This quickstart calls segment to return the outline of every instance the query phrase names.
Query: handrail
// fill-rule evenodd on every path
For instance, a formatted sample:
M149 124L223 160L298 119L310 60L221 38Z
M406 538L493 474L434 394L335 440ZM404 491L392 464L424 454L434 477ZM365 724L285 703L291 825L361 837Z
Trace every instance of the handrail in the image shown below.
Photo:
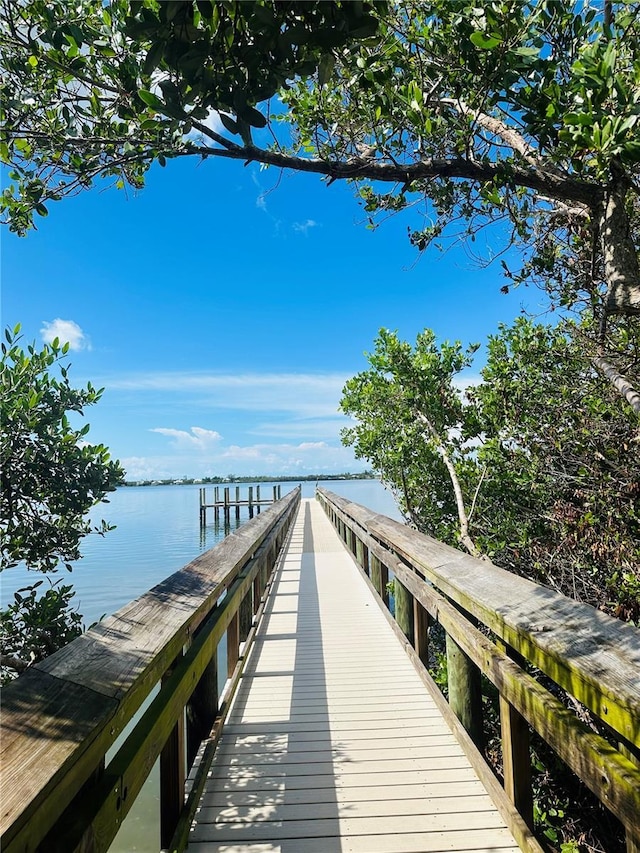
M161 844L167 848L176 829L184 803L185 745L189 765L193 762L201 742L206 740L224 708L219 708L216 659L218 643L227 632L227 673L236 684L241 671L240 648L250 633L277 558L300 501L299 486L220 543L44 661L33 666L4 689L2 719L2 815L0 845L4 853L43 851L107 850L159 755L161 759ZM105 767L105 753L159 683L160 690L115 755Z
M527 826L532 827L532 796L530 778L529 724L626 827L628 853L640 851L640 631L601 612L453 548L319 487L316 496L374 589L421 676L459 732L467 753L486 785L495 785L495 780L478 747L482 740L481 672L499 692L505 793ZM449 706L427 671L429 626L437 622L444 628L446 638ZM602 721L609 738L592 731L531 672L539 670ZM387 586L390 571L394 574L395 618L389 616ZM515 834L524 851L538 849L536 843L521 832Z

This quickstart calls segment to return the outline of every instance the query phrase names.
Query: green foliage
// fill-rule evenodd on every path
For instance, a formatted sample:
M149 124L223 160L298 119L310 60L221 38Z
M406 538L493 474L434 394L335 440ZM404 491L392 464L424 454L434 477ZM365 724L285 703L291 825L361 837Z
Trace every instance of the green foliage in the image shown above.
M471 392L483 441L478 450L477 462L489 471L478 497L478 524L486 520L478 537L498 563L632 621L640 619L640 599L638 592L640 557L640 465L638 420L629 407L621 406L615 392L595 373L583 349L581 337L589 333L588 323L563 322L554 327L538 325L522 318L511 327L504 327L489 340L487 365L482 372L483 382Z
M8 681L29 665L43 659L81 634L83 629L81 615L73 608L72 599L75 595L71 585L48 580L51 586L40 596L38 588L43 584L43 579L14 593L14 600L0 614L0 645L2 652L0 659L0 684Z
M384 16L379 37L342 53L334 69L332 86L296 84L284 96L297 154L350 163L370 226L401 210L414 211L408 225L409 240L420 251L465 239L467 250L487 262L516 245L521 252L502 261L507 291L512 285L533 282L545 288L555 306L589 306L607 313L640 314L640 273L638 269L640 144L637 137L640 118L640 22L638 2L614 3L611 21L589 5L568 0L471 3L466 0L416 0L396 5ZM614 229L602 220L608 199L619 190L619 223ZM488 227L485 249L481 245L482 230ZM336 168L326 171L333 180Z
M86 442L89 424L76 428L72 427L67 413L81 416L85 407L96 403L102 394L89 383L85 389L73 389L69 383L68 368L62 362L69 348L55 340L38 351L30 344L25 351L20 345L19 327L5 331L0 364L0 411L3 427L0 445L2 568L6 569L22 561L31 569L54 571L60 561L67 562L80 558L79 541L93 529L84 515L121 481L124 473L118 462L112 460L106 447ZM103 522L92 530L103 534L109 527ZM59 367L59 378L52 373L55 367Z
M461 524L454 498L452 481L443 461L443 451L455 469L469 523L469 533L478 549L500 565L634 622L640 619L640 526L639 501L640 475L639 433L636 415L620 402L614 391L595 373L583 349L582 336L589 334L588 321L577 324L567 321L550 328L522 318L490 338L482 381L462 393L454 382L456 374L470 364L471 352L447 343L438 346L432 332L421 333L414 348L383 330L369 359L371 367L346 383L341 406L357 423L343 432L343 440L369 461L396 493L402 511L416 527L454 546L461 543Z
M343 443L353 446L357 457L367 459L385 482L397 492L402 509L409 518L422 529L444 540L456 540L456 532L459 528L455 503L441 451L446 444L448 455L455 459L460 476L465 477L470 451L465 438L474 429L467 416L474 414L463 402L453 382L454 376L469 365L475 346L464 351L459 343L437 345L435 336L429 329L419 335L414 348L398 339L396 334L383 329L376 340L374 352L369 355L370 368L346 382L340 406L344 413L357 419L356 425L342 430Z
M265 127L268 117L255 106L272 97L298 75L328 74L333 52L348 42L372 36L378 26L370 11L380 2L277 2L273 0L214 2L207 0L114 0L106 6L101 0L84 0L70 5L66 0L2 0L0 7L3 23L0 37L3 71L0 99L4 134L0 143L0 159L11 166L0 206L12 229L23 234L33 223L33 215L47 216L47 203L90 186L97 175L111 177L118 186L142 187L146 170L154 159L164 166L168 157L206 151L207 145L198 144L194 135L207 130L209 143L222 137L205 124L216 111L225 130L239 140L227 142L228 149L251 144L251 130Z
M596 314L628 316L633 329L640 314L640 275L637 247L640 236L640 142L640 3L610 3L612 15L569 0L504 0L477 4L468 0L408 0L404 2L243 2L116 0L105 7L101 0L82 0L70 6L65 0L0 0L3 77L0 101L3 126L0 157L10 168L0 205L11 228L24 234L35 215L46 216L48 203L91 186L97 176L112 178L117 186L142 186L148 165L180 156L221 157L313 172L358 183L357 194L373 228L380 218L399 213L407 217L409 238L418 250L460 239L487 261L514 245L521 251L501 258L508 288L533 281L546 289L554 307L589 306ZM482 228L492 227L484 250L479 248ZM279 96L276 115L269 115L269 98Z
M5 331L0 368L0 414L2 422L0 441L1 513L0 518L2 571L22 562L27 568L45 572L55 572L61 561L71 570L69 562L80 558L79 541L90 532L104 533L110 529L106 522L92 528L85 514L120 483L124 473L118 462L111 460L106 447L87 443L88 425L72 428L68 415L81 416L85 407L97 403L102 392L89 385L84 389L71 388L65 363L68 347L55 340L38 351L31 344L25 350L20 346L19 327ZM44 594L40 595L41 580L17 591L11 604L0 613L1 675L5 680L68 642L81 632L81 617L70 602L74 594L71 585L52 583Z

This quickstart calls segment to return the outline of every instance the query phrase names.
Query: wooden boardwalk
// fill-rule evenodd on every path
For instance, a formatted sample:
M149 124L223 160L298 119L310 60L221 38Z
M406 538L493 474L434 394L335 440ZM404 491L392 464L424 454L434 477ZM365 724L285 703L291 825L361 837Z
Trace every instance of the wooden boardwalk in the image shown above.
M519 849L404 652L355 565L315 500L303 500L286 550L277 567L272 594L226 724L190 836L189 851L197 853L425 853L432 851L515 851Z

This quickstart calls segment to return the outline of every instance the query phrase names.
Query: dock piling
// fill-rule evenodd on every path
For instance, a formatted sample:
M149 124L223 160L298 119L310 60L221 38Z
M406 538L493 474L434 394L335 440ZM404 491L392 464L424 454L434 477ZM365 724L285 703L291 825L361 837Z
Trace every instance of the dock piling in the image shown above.
M231 508L234 508L236 521L240 520L242 507L247 507L249 519L253 518L255 513L259 514L263 506L271 505L282 498L282 488L280 483L272 486L272 496L262 498L260 485L252 486L248 486L246 498L242 496L240 486L236 484L234 495L231 491L232 486L224 486L221 493L221 487L214 486L213 502L207 502L206 487L199 488L199 509L200 527L205 529L207 522L207 509L213 508L215 521L219 523L221 510L226 526L230 523Z

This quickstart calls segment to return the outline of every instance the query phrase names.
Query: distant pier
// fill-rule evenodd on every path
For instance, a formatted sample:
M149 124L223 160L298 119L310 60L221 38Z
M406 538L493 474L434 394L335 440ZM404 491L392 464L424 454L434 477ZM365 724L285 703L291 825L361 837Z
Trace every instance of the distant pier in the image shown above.
M240 518L241 507L248 507L249 518L253 518L255 512L259 515L261 507L271 505L281 498L281 484L272 486L272 496L266 497L261 497L261 486L256 484L254 493L254 486L249 486L245 491L245 497L241 496L241 486L228 486L222 487L222 497L220 486L215 486L213 502L207 502L206 488L200 488L199 508L200 526L205 527L207 523L207 510L211 508L214 510L214 517L216 521L220 519L221 510L225 522L229 522L232 508L235 512L236 519ZM235 490L232 498L232 488Z

